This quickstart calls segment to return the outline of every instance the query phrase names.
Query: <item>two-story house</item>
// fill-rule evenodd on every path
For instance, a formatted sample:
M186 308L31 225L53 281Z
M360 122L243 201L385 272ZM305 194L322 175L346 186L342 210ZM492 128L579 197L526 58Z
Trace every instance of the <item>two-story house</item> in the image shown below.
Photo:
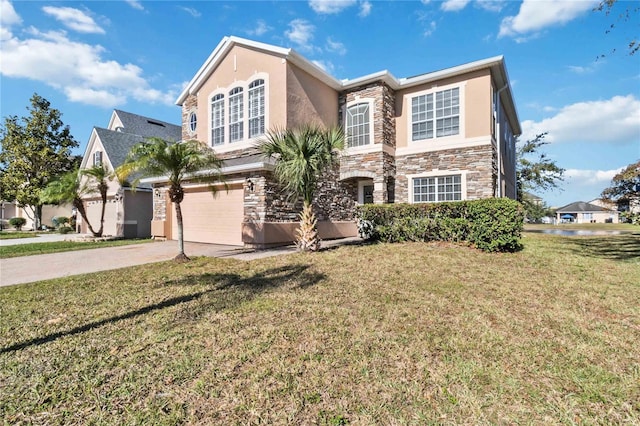
M347 135L347 146L341 154L340 167L324 179L314 204L321 239L355 235L354 208L357 203L415 203L464 200L492 197L516 197L515 178L515 138L521 131L504 59L499 56L399 80L386 70L351 80L338 80L293 50L235 37L225 37L203 64L175 102L182 107L182 139L198 139L210 146L225 160L223 170L229 190L219 190L215 196L202 184L188 185L183 205L185 240L261 247L292 242L297 222L297 208L285 202L271 173L273 165L258 153L255 145L269 129L294 127L309 123L327 126L342 125ZM175 214L166 194L166 182L160 177L146 180L155 187L152 235L176 238Z
M124 162L129 151L133 146L149 137L157 137L174 141L180 141L182 136L181 126L116 109L112 112L107 128L93 127L80 168L86 169L96 166L104 166L111 176L108 182L107 201L105 208L103 235L131 238L145 238L151 236L151 224L153 204L151 187L147 184L140 185L134 190L125 182L121 184L113 175L114 170ZM95 231L99 228L102 209L102 202L99 192L86 195L83 199L88 219ZM78 214L77 223L80 233L90 233L87 224Z

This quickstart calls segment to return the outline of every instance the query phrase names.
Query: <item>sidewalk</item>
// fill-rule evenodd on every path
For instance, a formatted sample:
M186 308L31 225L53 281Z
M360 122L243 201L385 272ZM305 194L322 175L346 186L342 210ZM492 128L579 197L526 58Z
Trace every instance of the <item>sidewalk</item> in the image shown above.
M102 271L169 260L174 258L178 252L177 241L165 241L94 249L4 259L0 259L0 287ZM255 259L293 253L297 250L294 246L289 246L263 250L254 250L236 246L219 245L185 242L185 252L189 257L200 256L231 258L249 261ZM360 239L355 237L323 242L323 249L340 245L357 243Z

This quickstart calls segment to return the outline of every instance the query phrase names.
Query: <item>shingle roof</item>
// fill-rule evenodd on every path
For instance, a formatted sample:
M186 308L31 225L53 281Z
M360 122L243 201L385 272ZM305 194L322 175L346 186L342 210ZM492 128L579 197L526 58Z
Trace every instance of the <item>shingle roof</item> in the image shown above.
M557 209L557 213L571 213L592 212L597 212L602 211L607 212L611 210L592 204L586 202L578 201L580 202L575 202L565 206Z
M145 137L143 136L95 127L96 132L113 167L116 168L123 164L130 149L137 143L144 141Z
M177 141L181 140L182 134L182 130L180 126L166 122L116 109L115 111L123 125L122 132L147 137L159 137L171 141Z

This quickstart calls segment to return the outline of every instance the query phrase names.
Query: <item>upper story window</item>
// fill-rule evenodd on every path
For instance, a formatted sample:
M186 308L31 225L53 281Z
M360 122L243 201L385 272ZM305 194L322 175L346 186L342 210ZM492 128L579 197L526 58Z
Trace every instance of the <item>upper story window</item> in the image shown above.
M347 107L346 116L346 125L347 147L356 147L371 144L371 131L370 108L370 103L366 102L351 105Z
M189 124L188 122L189 127L189 131L192 135L193 134L196 132L197 124L197 115L194 110L189 115Z
M411 101L412 123L412 141L455 135L460 133L460 101L459 88L453 88L426 94L413 97Z
M263 79L258 79L249 84L248 103L249 137L252 138L263 134L265 127L265 84Z
M229 92L229 141L234 142L242 140L244 136L244 127L243 123L244 109L244 104L243 89L239 87L236 87Z
M224 114L224 94L218 94L213 97L211 103L211 141L213 146L221 145L224 144L225 125Z
M102 151L95 151L93 157L93 166L102 166Z

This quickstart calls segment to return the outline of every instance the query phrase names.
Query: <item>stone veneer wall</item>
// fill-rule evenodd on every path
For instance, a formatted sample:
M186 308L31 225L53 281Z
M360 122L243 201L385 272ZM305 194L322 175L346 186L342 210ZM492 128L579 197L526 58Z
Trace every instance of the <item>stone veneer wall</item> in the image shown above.
M394 201L393 191L390 191L388 183L395 178L396 171L395 158L386 152L380 151L378 152L373 152L354 154L346 154L341 157L340 168L340 173L343 177L352 178L357 181L359 177L366 178L368 174L373 174L374 192L374 203L385 203ZM356 195L355 199L357 199L357 182L356 183Z
M167 188L160 188L154 189L153 198L153 216L152 220L157 221L162 221L166 219L167 215L167 206L169 202L168 197ZM159 196L155 196L155 191L159 191Z
M188 140L192 139L199 140L197 132L196 128L196 133L192 134L189 131L189 114L193 111L197 112L197 97L194 95L189 95L185 101L182 106L182 140ZM203 117L198 117L199 121ZM207 141L204 138L203 141Z
M409 183L406 175L417 174L438 170L442 171L443 175L453 174L457 171L467 170L466 181L467 192L466 199L476 199L492 197L494 193L494 180L493 151L491 145L480 146L413 154L395 158L397 170L395 188L396 202L409 202Z
M388 86L381 82L375 82L370 84L352 89L339 95L339 123L344 126L345 108L347 103L354 101L358 98L370 98L374 99L373 124L373 143L378 144L382 143L395 148L396 143L395 120L395 92Z

